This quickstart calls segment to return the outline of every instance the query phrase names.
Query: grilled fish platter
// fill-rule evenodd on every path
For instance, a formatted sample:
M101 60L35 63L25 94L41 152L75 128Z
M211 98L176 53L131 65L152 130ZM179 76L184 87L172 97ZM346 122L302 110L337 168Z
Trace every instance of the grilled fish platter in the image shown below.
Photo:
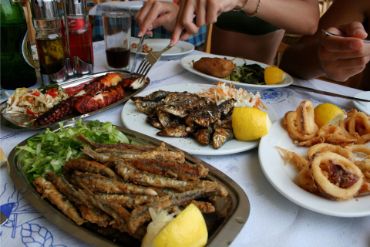
M101 246L120 245L139 246L149 224L152 220L150 211L173 213L179 212L191 203L198 207L206 220L209 235L208 244L220 246L231 242L247 219L249 212L249 202L242 189L224 174L205 163L173 147L133 131L113 126L109 123L101 123L97 121L87 122L72 122L53 130L48 129L43 133L36 135L21 143L11 152L9 159L10 174L17 187L22 190L26 199L48 219L70 234L90 244ZM68 154L63 155L63 146L68 146ZM50 157L45 162L41 157Z
M233 139L233 134L231 116L234 106L246 105L254 107L263 107L263 104L258 93L255 95L242 89L237 89L222 83L206 91L195 93L185 92L174 92L162 90L158 90L147 95L143 96L136 96L132 98L136 108L138 111L147 115L146 122L155 128L159 129L156 135L167 137L191 137L198 143L204 146L211 145L214 149L218 149L224 145L227 141Z
M51 85L45 88L35 89L19 88L15 90L14 94L9 97L9 99L0 106L2 117L14 126L22 128L33 129L45 128L59 121L74 118L83 118L100 112L108 109L127 100L132 96L144 89L149 84L149 79L141 80L137 75L123 72L111 71L99 73L68 81L58 85Z

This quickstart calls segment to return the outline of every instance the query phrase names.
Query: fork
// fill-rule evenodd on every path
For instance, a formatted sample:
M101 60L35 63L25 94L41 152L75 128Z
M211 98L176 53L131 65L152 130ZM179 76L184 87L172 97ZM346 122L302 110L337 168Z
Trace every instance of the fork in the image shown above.
M142 49L143 42L145 38L145 35L143 35L140 39L140 40L137 47L136 53L134 57L134 61L131 68L131 72L133 72L134 71L136 67L137 61L139 54L139 53Z
M340 37L344 37L337 34L335 34L326 30L323 29L321 30L324 35L329 36ZM366 40L366 39L362 41L366 44L370 44L370 40Z
M170 44L160 51L155 52L149 51L148 53L142 61L139 66L136 72L137 74L141 75L142 78L146 78L147 75L149 71L156 62L158 61L162 54L171 48L172 48L172 44L170 42Z

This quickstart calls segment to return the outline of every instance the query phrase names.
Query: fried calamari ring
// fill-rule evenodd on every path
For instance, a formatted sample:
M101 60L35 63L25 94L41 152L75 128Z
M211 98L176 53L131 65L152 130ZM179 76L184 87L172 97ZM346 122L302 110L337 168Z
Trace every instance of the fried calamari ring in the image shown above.
M300 142L308 141L314 139L316 143L321 142L321 139L315 139L318 130L318 126L315 122L314 115L314 108L311 101L305 100L300 103L296 111L291 111L286 113L283 120L283 125L286 130L291 138L299 145L301 145Z
M370 158L370 147L366 145L362 145L358 144L359 145L352 145L346 146L346 150L347 149L352 152L355 153L360 153L364 155L366 159L367 158Z
M366 180L370 183L370 147L366 145L351 145L346 147L346 149L351 150L354 155L354 162L360 169L364 175Z
M293 111L291 111L286 113L283 122L283 124L287 131L290 137L295 141L305 141L313 138L316 134L317 133L306 134L302 133L299 126L301 121L297 116L298 115L297 112Z
M331 152L324 152L316 155L312 162L311 167L314 180L320 191L324 196L335 199L340 200L344 200L349 199L357 195L363 184L364 180L363 175L361 171L353 162L342 156L338 154Z
M316 154L323 152L328 151L339 154L340 155L348 159L352 160L352 152L349 150L340 146L326 143L321 143L313 146L308 149L307 154L309 160L312 160Z
M357 110L353 110L348 113L348 116L346 122L347 130L348 130L350 134L355 135L356 133L360 135L370 134L370 117L368 116L363 112L358 112Z
M357 161L354 163L357 165L364 175L364 176L369 183L370 181L370 159L365 159L367 160Z
M370 116L369 116L362 112L358 112L358 111L354 109L347 113L347 118L342 122L341 126L345 128L351 135L357 137L358 139L357 143L365 143L369 141L370 141Z
M316 134L317 130L318 132L318 127L316 123L315 124L314 108L312 102L307 100L305 100L301 102L296 111L297 112L298 128L301 133L307 135L311 135Z
M333 125L330 124L322 126L318 132L318 136L322 138L326 143L337 144L343 146L353 143L357 143L357 138L353 136L344 129L337 125Z
M365 143L370 142L370 134L364 134L366 135L362 135L361 138L360 142L363 143Z

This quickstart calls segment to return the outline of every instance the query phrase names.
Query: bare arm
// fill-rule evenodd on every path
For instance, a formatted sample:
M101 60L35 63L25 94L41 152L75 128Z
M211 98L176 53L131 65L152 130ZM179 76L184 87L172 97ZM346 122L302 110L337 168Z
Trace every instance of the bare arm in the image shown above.
M254 14L258 6L258 10L256 16L274 25L293 33L308 34L313 34L316 30L319 18L319 12L317 0L226 0L222 1L218 0L182 0L176 24L172 38L173 43L175 43L180 39L186 39L192 34L196 33L202 25L209 24L216 22L217 18L221 13L229 11L235 8L240 8L249 15Z
M258 2L261 2L256 16L276 26L286 30L287 32L299 34L313 34L316 32L319 19L319 10L317 0L248 0L246 5L242 9L248 14L252 14L256 9Z
M299 77L307 79L325 75L331 79L339 81L345 81L350 77L362 71L370 58L370 45L363 43L362 39L367 38L367 33L362 24L366 14L370 12L370 1L366 0L346 1L348 0L336 0L330 8L321 19L319 24L319 28L315 35L303 37L299 43L291 46L285 52L282 60L281 67L288 72ZM344 37L329 37L321 34L321 29L325 29Z

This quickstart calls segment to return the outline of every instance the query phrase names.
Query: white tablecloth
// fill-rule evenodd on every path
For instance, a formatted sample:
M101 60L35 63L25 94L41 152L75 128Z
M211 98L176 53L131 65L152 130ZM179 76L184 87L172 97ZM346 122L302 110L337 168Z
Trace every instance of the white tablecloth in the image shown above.
M354 218L340 218L323 215L307 210L292 203L275 190L265 178L259 165L257 148L246 152L232 155L220 156L198 156L202 159L227 174L241 186L250 200L251 210L248 220L239 234L230 246L290 246L294 247L329 246L342 247L355 246L370 246L370 217ZM0 246L84 246L83 242L68 235L50 223L25 201L9 177L6 168L2 167L0 171L0 200L1 212L8 218L0 227ZM311 99L314 103L325 102L333 102L347 109L354 107L351 101L300 92L288 88L264 90L260 91L264 101L268 105L270 117L274 120L281 118L286 111L294 109L302 99ZM174 84L179 82L200 83L208 83L204 79L185 71L181 66L179 60L159 61L150 72L151 84L148 88L161 85ZM0 138L1 146L7 155L21 141L36 133L36 131L22 131L1 127ZM318 80L310 80L303 83L323 90L334 91L348 95L354 95L361 91ZM122 125L120 118L121 105L113 109L89 118L104 121L109 121L117 125ZM95 71L106 70L104 48L104 44L100 42L95 44Z

